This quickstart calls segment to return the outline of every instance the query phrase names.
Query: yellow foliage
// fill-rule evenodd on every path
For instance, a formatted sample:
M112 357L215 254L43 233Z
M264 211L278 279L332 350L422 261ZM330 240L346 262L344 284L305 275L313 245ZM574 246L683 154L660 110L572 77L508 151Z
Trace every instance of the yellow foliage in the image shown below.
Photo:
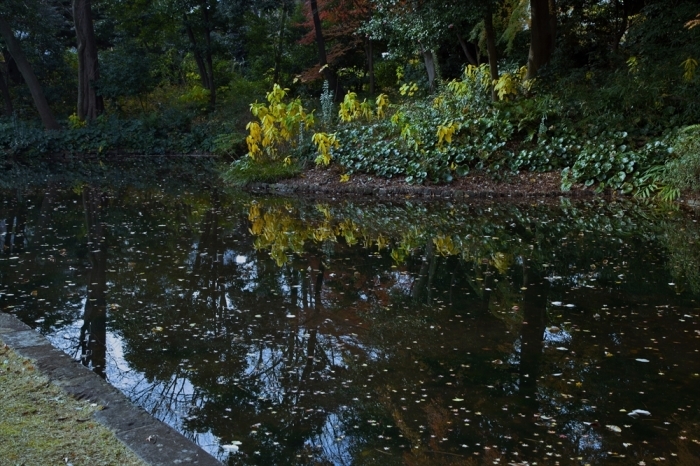
M346 219L338 225L336 235L343 236L348 246L352 246L358 242L355 234L359 231L359 227L355 223L355 222L349 219Z
M339 106L339 116L343 122L350 122L359 118L361 114L360 105L357 101L357 94L354 92L348 92L345 96L343 102Z
M465 69L464 73L465 77L464 81L469 81L473 83L478 84L482 87L485 88L489 87L491 84L490 72L487 64L482 64L479 66L468 65Z
M350 179L350 175L348 174L342 174L340 177L340 182L342 182L344 183L349 181Z
M523 66L519 68L517 73L521 81L525 81L525 79L527 75L527 66Z
M682 64L684 70L683 79L688 82L692 81L694 79L696 70L698 66L698 61L692 57L688 57Z
M379 234L376 240L376 244L379 251L380 251L389 245L389 240L383 236L384 235Z
M451 144L453 135L459 130L459 124L453 121L448 124L438 126L437 131L438 143L438 147L441 148L443 147L444 143Z
M626 61L628 68L629 72L632 74L637 74L639 71L639 61L637 57L633 56Z
M393 125L398 127L402 127L404 125L405 121L405 115L402 111L397 111L397 112L393 114L390 120Z
M440 235L432 239L436 249L437 253L443 256L448 256L455 255L460 251L455 245L451 237L447 236Z
M315 133L312 138L312 142L317 146L318 155L315 161L318 164L328 165L332 158L330 152L332 148L338 148L340 145L337 139L336 133Z
M512 95L517 95L518 91L519 83L514 77L511 73L503 73L498 79L493 81L494 89L498 96L499 100L503 100Z
M330 212L330 207L326 204L318 204L315 206L316 210L323 214L326 220L331 220L332 216Z
M375 101L377 108L376 113L378 118L383 118L385 115L385 113L389 106L389 98L386 94L382 93L377 96Z
M505 274L510 267L513 263L513 256L510 254L505 254L501 252L496 252L493 257L493 262L495 267L501 274Z
M363 118L370 122L374 117L383 118L389 105L389 97L385 94L380 94L376 99L376 114L372 107L371 103L365 99L360 103L357 99L357 94L354 92L350 92L345 95L343 102L339 105L339 116L342 122L351 122Z
M404 84L400 87L400 91L401 95L407 95L411 97L418 91L418 87L416 83L415 82L411 82L409 83Z
M283 102L287 95L288 89L284 89L275 83L272 91L267 94L268 105L256 102L250 105L250 110L254 117L258 118L259 122L253 121L246 126L249 134L246 138L248 149L248 155L255 160L263 159L276 160L281 147L288 146L295 146L296 138L302 128L312 126L314 122L313 115L306 113L299 98L295 99L288 103Z
M408 123L405 123L401 129L400 137L410 144L413 144L415 150L417 150L422 143L420 139L417 131L415 131L413 127Z
M396 72L397 82L401 82L403 80L404 74L404 70L402 66L398 66L396 69Z
M313 230L312 235L315 241L319 242L323 242L329 240L335 242L337 241L333 228L331 228L330 223L326 221Z
M360 104L360 112L363 118L364 118L368 121L372 120L374 116L373 110L370 104L371 103L368 103L366 99Z
M75 129L82 128L86 126L86 121L79 118L76 113L74 113L68 117L69 125L70 129Z

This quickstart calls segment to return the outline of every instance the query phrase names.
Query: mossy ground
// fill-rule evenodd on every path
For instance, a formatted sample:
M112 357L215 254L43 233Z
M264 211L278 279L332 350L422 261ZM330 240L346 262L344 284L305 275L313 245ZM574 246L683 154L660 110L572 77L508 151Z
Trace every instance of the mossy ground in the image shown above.
M110 430L93 420L92 414L101 407L86 401L77 401L58 388L37 371L32 361L18 355L0 340L0 462L4 465L84 465L88 466L107 465L145 465L140 459L116 438Z

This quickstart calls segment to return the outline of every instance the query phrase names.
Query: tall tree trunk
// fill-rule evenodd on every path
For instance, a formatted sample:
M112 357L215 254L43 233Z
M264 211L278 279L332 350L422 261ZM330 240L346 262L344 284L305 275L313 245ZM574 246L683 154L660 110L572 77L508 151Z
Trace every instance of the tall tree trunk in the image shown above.
M275 52L274 72L273 77L274 83L279 84L281 69L281 62L283 53L284 35L285 28L286 24L287 12L287 7L283 5L281 13L280 27L279 30L278 41Z
M554 47L554 35L556 24L556 12L554 9L554 0L530 0L531 14L531 40L528 61L528 67L526 79L531 79L536 77L540 68L550 60ZM553 8L550 12L550 6Z
M327 55L326 56L325 42L322 31L322 26L318 9L318 5L316 0L309 0L310 7L314 26L315 33L320 65L323 71L324 78L328 81L330 89L334 92L336 101L342 98L342 93L338 86L338 79L335 71L328 66Z
M28 86L36 107L46 130L58 130L60 127L53 114L44 95L43 90L20 46L19 42L15 36L9 24L4 18L0 17L0 34L3 38L8 49Z
M4 104L3 107L3 114L8 117L12 116L13 112L13 105L9 91L8 85L9 81L9 76L7 72L0 67L0 92L2 96Z
M73 0L73 16L77 39L78 77L78 92L77 115L81 120L93 120L104 112L104 104L102 96L98 94L95 85L99 78L99 68L97 48L91 8L91 0Z
M496 40L491 13L488 11L484 18L484 23L486 36L490 73L492 82L491 86L492 100L495 101L498 99L493 82L499 79L497 50L496 45Z

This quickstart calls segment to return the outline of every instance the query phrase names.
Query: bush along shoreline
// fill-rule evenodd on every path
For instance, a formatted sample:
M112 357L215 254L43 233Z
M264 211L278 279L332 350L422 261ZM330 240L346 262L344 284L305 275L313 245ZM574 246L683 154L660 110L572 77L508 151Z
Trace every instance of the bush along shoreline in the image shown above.
M398 103L391 103L385 93L371 100L361 98L349 91L336 109L327 83L321 96L319 115L306 111L300 100L287 98L287 90L276 85L267 96L267 103L255 103L250 106L256 119L248 123L247 156L235 162L223 173L224 179L233 184L244 185L253 182L268 182L296 175L312 162L319 166L335 165L343 182L358 174L389 178L401 177L411 184L444 184L472 173L486 174L497 180L522 172L561 172L561 191L568 191L573 184L581 184L597 191L612 190L645 198L677 199L682 191L695 189L700 175L700 125L657 127L654 135L634 128L625 132L625 114L610 114L605 118L587 118L576 113L572 107L582 103L560 98L536 80L524 80L524 68L503 75L492 82L487 66L465 68L462 78L440 85L435 93L422 92L415 83L401 82L401 68L397 72L400 86Z

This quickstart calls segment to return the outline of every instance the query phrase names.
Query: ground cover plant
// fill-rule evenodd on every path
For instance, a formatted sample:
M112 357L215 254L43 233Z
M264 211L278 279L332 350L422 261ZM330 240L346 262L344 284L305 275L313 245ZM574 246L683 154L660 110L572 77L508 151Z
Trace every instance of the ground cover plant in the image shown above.
M110 465L116 464L137 466L145 464L122 444L111 431L92 419L91 414L102 408L85 400L76 401L51 383L35 369L33 362L16 354L0 340L0 408L3 414L0 420L0 456L6 464L37 464Z

